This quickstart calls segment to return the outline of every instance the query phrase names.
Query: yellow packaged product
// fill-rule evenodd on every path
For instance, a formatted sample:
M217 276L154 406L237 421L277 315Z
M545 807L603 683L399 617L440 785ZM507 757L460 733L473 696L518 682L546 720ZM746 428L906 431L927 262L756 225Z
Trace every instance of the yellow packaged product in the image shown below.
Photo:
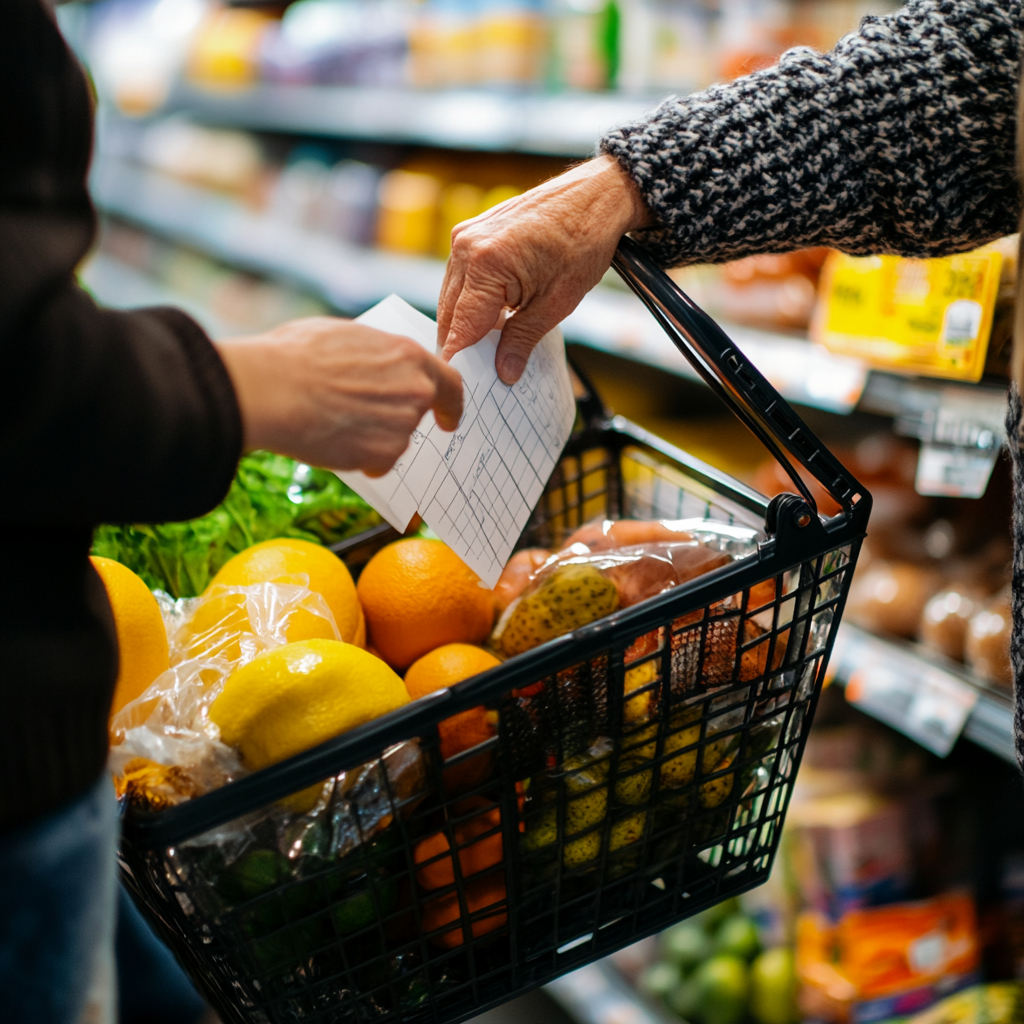
M824 267L812 329L813 339L835 353L862 358L874 366L908 373L976 382L983 374L1000 284L1003 256L998 245L948 257L922 260L891 256L855 257L833 252Z
M403 170L395 170L387 173L381 180L378 191L379 210L377 228L377 242L380 247L387 250L415 255L426 255L434 251L441 194L441 182L435 175Z
M194 40L188 63L188 75L196 83L220 87L241 87L253 84L258 79L260 50L264 35L274 20L264 13L247 8L225 8L212 10L199 29Z

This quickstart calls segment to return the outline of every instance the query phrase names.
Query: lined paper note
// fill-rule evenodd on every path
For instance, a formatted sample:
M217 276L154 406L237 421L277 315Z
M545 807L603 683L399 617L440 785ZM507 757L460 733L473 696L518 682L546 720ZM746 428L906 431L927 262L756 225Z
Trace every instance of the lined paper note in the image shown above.
M415 513L477 573L488 587L494 586L534 508L570 434L575 415L575 404L560 332L550 332L534 350L519 381L510 387L499 380L493 363L501 331L496 330L450 360L464 381L464 413L454 433L441 430L430 411L425 415L403 455L385 477L370 478L357 471L337 474L369 503L393 526L404 533ZM411 337L434 353L437 325L396 296L390 296L357 319L370 326Z

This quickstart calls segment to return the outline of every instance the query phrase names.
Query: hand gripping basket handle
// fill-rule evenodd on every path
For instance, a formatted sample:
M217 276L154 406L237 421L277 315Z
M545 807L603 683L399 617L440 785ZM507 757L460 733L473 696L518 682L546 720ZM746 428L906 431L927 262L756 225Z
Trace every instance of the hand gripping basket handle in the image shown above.
M849 514L867 492L836 459L715 322L684 293L635 241L623 236L611 265L642 301L693 367L734 413L753 432L785 469L799 493L815 512L818 508L805 482L791 464L783 449L789 452Z

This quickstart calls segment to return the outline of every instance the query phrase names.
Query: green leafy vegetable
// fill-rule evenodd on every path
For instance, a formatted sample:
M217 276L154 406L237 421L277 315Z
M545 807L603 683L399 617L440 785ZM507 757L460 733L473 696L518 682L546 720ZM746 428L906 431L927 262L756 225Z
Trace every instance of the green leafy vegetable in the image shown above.
M159 524L104 525L95 530L92 553L120 561L138 574L151 589L162 589L176 598L201 594L220 567L238 552L258 542L278 537L294 537L330 545L381 523L380 516L332 472L308 466L293 459L266 452L254 452L242 458L226 499L208 514L189 521Z

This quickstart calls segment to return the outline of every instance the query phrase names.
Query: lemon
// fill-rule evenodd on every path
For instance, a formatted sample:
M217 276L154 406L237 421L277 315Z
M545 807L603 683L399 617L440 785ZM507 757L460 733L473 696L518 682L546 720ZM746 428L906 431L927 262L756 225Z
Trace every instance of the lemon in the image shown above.
M210 706L209 719L219 727L222 741L238 749L245 766L253 771L278 762L379 717L410 701L402 679L378 658L360 648L336 640L312 639L288 644L261 654L229 676L223 690Z
M132 571L117 561L93 555L90 560L104 584L114 619L118 648L119 667L111 711L111 716L144 692L149 686L169 665L169 651L167 635L158 603L143 580Z

